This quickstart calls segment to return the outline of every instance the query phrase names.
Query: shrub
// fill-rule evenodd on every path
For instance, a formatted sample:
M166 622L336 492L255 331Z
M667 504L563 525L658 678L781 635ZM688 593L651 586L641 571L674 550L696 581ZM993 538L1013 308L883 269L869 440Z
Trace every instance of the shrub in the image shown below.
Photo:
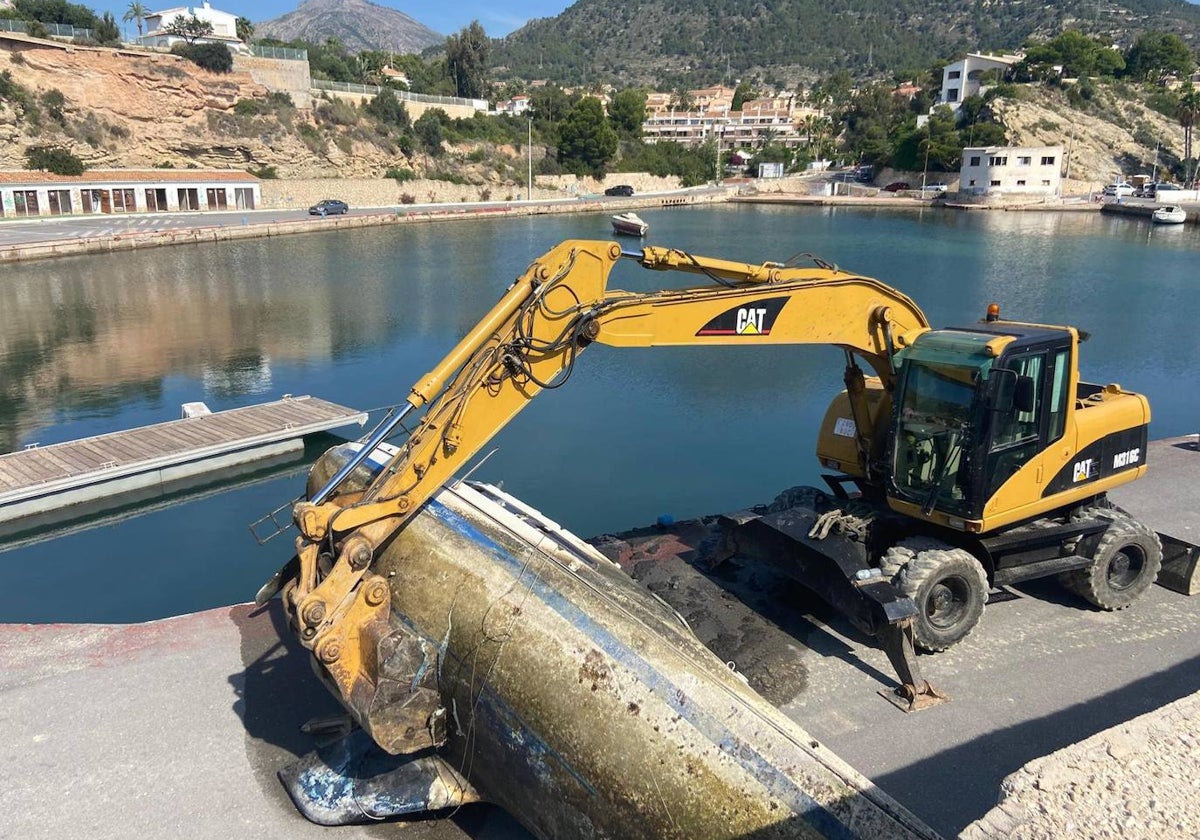
M20 65L24 65L26 61L24 54L20 51L16 51L11 54L10 60L12 64Z
M50 35L48 28L40 21L26 21L26 34L34 38L49 39Z
M60 146L29 146L25 153L27 169L47 171L61 175L82 175L86 168L82 160L65 148Z
M229 73L232 69L232 55L227 46L217 43L211 43L189 44L180 42L172 46L171 52L188 59L201 68L218 73Z
M337 148L345 154L350 156L353 152L353 140L348 136L343 134L337 136L334 141Z
M235 114L246 116L254 116L263 113L267 110L264 103L255 100L245 99L239 99L235 104L233 110Z
M409 193L402 193L400 196L400 203L406 205L410 205L416 203L416 197Z
M490 200L492 194L490 189L486 188L480 191L479 197L480 201L486 202Z
M273 180L278 178L277 168L273 166L264 166L257 169L250 167L246 170L252 175L263 180Z
M440 171L437 171L427 174L428 179L433 180L443 181L458 185L466 185L470 183L465 177L456 173Z
M315 112L320 120L340 126L356 126L360 120L359 110L351 103L341 100L331 100L320 103Z
M57 89L50 89L41 95L41 103L52 119L59 123L60 125L65 126L66 122L64 111L66 105L66 101L65 97L61 91Z
M402 183L416 178L416 174L410 169L405 169L393 167L385 171L385 177L390 178Z
M320 154L325 152L327 147L327 142L316 127L308 123L303 123L298 128L298 134L307 147L315 153Z
M398 128L403 132L411 126L411 120L405 106L390 89L385 87L380 92L364 105L364 111L386 125Z

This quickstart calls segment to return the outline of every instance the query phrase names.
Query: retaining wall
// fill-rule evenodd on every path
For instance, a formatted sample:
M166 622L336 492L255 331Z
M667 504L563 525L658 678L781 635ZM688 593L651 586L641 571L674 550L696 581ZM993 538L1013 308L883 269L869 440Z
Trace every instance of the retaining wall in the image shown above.
M369 179L329 179L265 180L261 182L263 209L297 209L307 207L324 198L336 198L346 201L352 208L371 207L393 207L405 205L404 196L411 197L416 204L492 201L514 201L526 199L526 184L492 183L480 185L458 185L446 181L422 179L402 182L387 178ZM536 176L531 197L535 200L571 198L601 194L606 186L628 183L635 188L635 194L679 189L678 178L663 178L637 173L609 175L605 181L573 176Z
M308 60L276 59L233 53L233 71L247 73L255 82L262 85L272 92L288 92L297 108L311 108L311 78Z

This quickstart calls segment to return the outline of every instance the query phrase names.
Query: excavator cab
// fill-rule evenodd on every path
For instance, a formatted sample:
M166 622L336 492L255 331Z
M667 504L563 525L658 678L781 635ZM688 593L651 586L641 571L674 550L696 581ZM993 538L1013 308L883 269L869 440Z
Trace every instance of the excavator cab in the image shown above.
M1105 487L1131 479L1144 464L1135 453L1144 450L1149 413L1144 398L1114 386L1102 387L1079 382L1075 359L1080 334L1072 328L989 321L968 329L948 329L925 332L897 353L897 372L888 463L888 494L891 507L911 514L916 506L922 517L960 531L980 533L1094 496L1094 483L1106 478Z

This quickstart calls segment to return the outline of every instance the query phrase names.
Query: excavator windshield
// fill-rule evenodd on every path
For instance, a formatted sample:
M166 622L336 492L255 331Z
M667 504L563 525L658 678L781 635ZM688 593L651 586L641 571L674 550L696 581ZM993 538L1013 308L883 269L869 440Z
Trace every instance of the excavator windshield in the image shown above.
M976 445L983 418L983 385L994 360L980 352L979 342L971 334L949 335L942 333L923 336L911 350L905 353L899 376L897 401L898 423L892 458L893 483L896 492L907 500L920 505L927 513L935 509L965 516L971 512L971 487L968 464Z

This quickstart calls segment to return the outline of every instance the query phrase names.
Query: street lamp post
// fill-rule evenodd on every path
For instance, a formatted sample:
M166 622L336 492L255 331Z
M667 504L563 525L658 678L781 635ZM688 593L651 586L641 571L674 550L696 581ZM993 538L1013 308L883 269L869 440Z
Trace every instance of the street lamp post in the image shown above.
M527 201L531 201L532 185L532 116L528 117L528 139L527 143L528 165L527 192Z

